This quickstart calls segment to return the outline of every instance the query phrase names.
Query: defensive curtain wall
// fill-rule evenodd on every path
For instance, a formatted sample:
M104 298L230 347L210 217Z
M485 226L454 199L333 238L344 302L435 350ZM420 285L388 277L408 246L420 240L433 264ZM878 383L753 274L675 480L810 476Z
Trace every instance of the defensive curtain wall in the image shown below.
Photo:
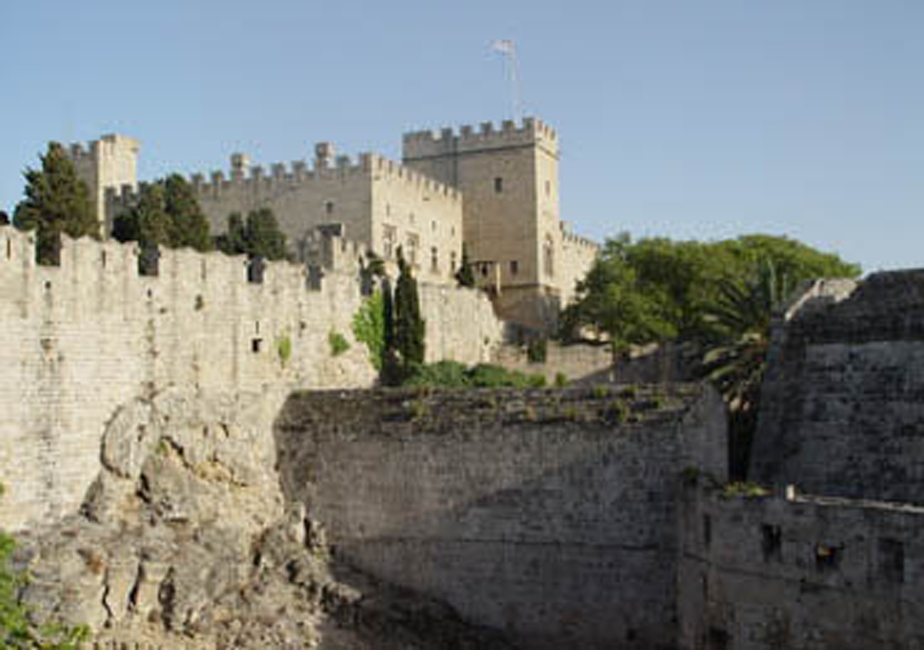
M874 274L859 284L847 282L834 283L828 290L829 298L794 313L786 327L778 329L762 405L762 417L755 440L752 477L762 482L791 483L811 493L924 504L924 377L924 270Z
M0 229L0 368L0 437L0 477L6 489L0 504L0 527L15 529L53 520L77 507L99 468L99 439L105 424L122 404L172 386L192 389L253 392L283 387L371 386L375 375L364 345L354 340L350 324L361 304L358 258L365 250L335 237L327 242L328 257L334 267L307 273L304 266L271 262L260 275L241 257L162 249L157 277L140 275L136 246L64 238L59 267L37 266L32 235L5 226ZM420 284L422 310L427 322L427 359L453 359L468 363L487 361L502 332L487 298L475 291ZM333 355L330 334L341 334L351 345L345 353Z
M686 650L885 650L924 647L924 509L912 506L795 494L755 498L731 497L712 490L690 491L680 508L683 541L679 575L680 647Z
M540 391L366 392L327 391L292 395L276 422L276 446L286 499L300 501L325 525L337 556L380 578L450 603L466 620L500 629L525 648L645 649L673 648L677 637L680 492L683 474L694 468L722 479L726 466L724 410L716 393L706 386L676 385L669 387L604 387Z

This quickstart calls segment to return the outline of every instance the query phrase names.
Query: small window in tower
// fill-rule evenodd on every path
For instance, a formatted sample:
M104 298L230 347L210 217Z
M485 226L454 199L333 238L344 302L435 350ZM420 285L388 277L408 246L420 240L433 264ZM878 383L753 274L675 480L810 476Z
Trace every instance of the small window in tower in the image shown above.
M437 228L437 223L434 219L432 222L431 220L431 230L435 232Z
M397 229L394 225L383 224L383 253L386 259L393 259L395 256L395 249L398 236L397 235Z
M451 251L450 256L450 265L449 272L450 276L456 271L457 261L457 255L455 251Z
M334 203L331 201L327 201L325 204L325 212L328 216L329 215L333 214L334 210Z
M510 262L510 273L514 276L518 274L518 262L517 260L513 260L511 261Z
M494 182L494 189L497 194L503 192L503 177L495 177Z
M418 252L420 248L420 238L418 234L414 233L407 233L407 261L412 267L418 264Z
M431 247L431 271L437 274L439 270L438 251L437 247Z
M545 190L546 196L550 196L551 194L551 183L548 179L545 182Z

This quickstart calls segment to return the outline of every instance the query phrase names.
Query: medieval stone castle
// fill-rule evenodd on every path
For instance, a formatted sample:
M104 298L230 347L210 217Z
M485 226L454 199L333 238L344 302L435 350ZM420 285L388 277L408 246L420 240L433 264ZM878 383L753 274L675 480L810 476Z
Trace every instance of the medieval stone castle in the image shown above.
M461 262L463 244L475 269L479 285L490 292L499 317L538 330L550 328L560 308L572 299L575 283L585 275L598 251L597 245L566 230L559 210L558 137L553 129L539 120L527 118L519 125L507 120L499 128L490 123L474 127L407 133L403 139L403 160L400 164L368 152L355 159L337 155L332 143L317 143L311 169L305 161L271 165L269 173L240 153L232 154L230 173L194 174L190 179L214 232L224 231L229 214L271 207L300 260L305 261L309 242L316 228L336 226L342 237L360 243L387 261L395 260L399 246L422 280L435 284L451 284ZM137 160L140 143L124 136L109 135L84 147L74 144L69 151L81 178L89 184L104 232L110 232L114 217L138 201Z
M520 127L406 135L403 165L370 155L338 163L329 145L318 146L314 167L275 168L269 177L235 154L230 178L192 179L215 227L230 213L270 205L308 264L270 263L258 274L245 257L164 249L155 275L140 273L137 245L64 238L59 266L37 266L33 234L0 225L0 475L0 525L44 541L43 552L26 553L34 578L27 594L51 613L110 635L116 648L135 643L138 626L161 626L158 648L184 647L214 615L214 600L245 591L261 561L250 550L271 547L284 512L307 513L325 526L339 562L401 592L399 613L348 590L323 592L382 632L389 615L406 626L435 612L458 633L459 621L503 635L503 645L452 644L431 618L424 627L437 641L415 646L610 650L880 650L924 647L924 280L920 271L875 274L863 281L817 282L781 316L774 331L751 472L768 490L728 484L726 414L719 395L704 384L613 385L604 374L596 386L530 391L365 391L375 379L370 354L351 327L365 300L360 265L372 250L388 259L400 243L419 267L428 359L476 363L496 359L505 332L496 307L541 323L545 300L567 297L566 277L590 259L594 246L562 233L557 210L555 135L547 127L530 120ZM106 224L133 200L138 143L115 135L71 152ZM465 241L496 295L455 286L448 274ZM284 566L285 581L305 581L305 558ZM293 534L304 541L310 525L296 517ZM347 350L330 345L335 333L349 343ZM412 594L428 603L414 610Z

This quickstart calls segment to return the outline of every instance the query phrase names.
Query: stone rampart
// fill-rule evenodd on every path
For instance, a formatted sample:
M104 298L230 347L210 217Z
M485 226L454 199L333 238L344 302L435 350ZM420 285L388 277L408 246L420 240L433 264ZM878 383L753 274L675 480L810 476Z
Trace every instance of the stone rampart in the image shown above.
M477 128L471 125L461 126L458 131L448 127L437 132L427 130L405 133L403 137L403 158L407 160L470 152L478 152L495 148L508 148L512 146L540 144L556 152L558 148L558 137L554 129L540 120L533 118L525 118L520 125L511 120L505 120L498 126L491 122L484 122Z
M689 650L879 650L924 647L924 509L890 504L806 496L761 498L724 497L719 493L690 491L682 509L683 550L680 574L680 647Z
M5 338L0 350L0 436L0 480L7 490L0 504L0 526L14 529L54 520L76 507L99 468L99 437L119 404L173 386L194 390L257 391L272 387L370 386L375 376L364 345L355 341L350 326L362 300L358 275L329 268L312 278L301 265L269 262L259 278L243 256L162 249L157 276L139 275L137 246L64 239L60 267L36 266L33 237L6 226L0 230L0 324ZM474 291L421 285L422 307L429 324L428 359L450 358L469 363L486 361L502 333L486 298ZM348 351L334 356L329 336L336 331L350 343Z
M832 286L790 314L791 320L774 333L752 462L752 476L757 481L795 484L808 493L924 504L924 329L924 270L873 274L850 292L850 286Z
M724 412L718 395L705 386L676 385L669 388L627 387L538 391L409 392L404 391L300 393L290 397L275 426L284 493L289 500L301 501L326 527L337 556L384 580L450 603L468 621L499 629L529 648L672 648L676 637L678 506L683 469L694 466L723 477L725 468Z

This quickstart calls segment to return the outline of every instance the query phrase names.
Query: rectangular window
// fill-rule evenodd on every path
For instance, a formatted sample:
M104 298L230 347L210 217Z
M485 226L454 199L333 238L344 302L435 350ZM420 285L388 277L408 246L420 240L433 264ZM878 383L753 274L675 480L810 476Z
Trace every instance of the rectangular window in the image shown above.
M762 524L761 528L762 538L762 550L763 558L765 562L782 560L782 532L780 527L768 524Z
M334 210L334 203L331 201L327 201L325 204L325 212L328 216L329 215L333 214Z
M494 182L494 189L497 194L503 192L503 177L495 177Z
M386 259L394 259L395 255L395 250L397 239L397 230L395 226L384 224L383 227L383 254Z
M545 190L546 196L550 196L551 194L551 182L547 180L545 182Z
M518 274L518 261L516 260L512 260L514 261L510 261L510 273L514 276Z
M457 261L457 255L455 251L450 252L450 263L449 274L452 275L456 271Z
M438 274L439 268L438 253L438 249L435 247L431 247L431 271Z
M418 256L420 245L420 237L415 233L408 233L407 238L407 260L409 264L414 265L418 264Z

